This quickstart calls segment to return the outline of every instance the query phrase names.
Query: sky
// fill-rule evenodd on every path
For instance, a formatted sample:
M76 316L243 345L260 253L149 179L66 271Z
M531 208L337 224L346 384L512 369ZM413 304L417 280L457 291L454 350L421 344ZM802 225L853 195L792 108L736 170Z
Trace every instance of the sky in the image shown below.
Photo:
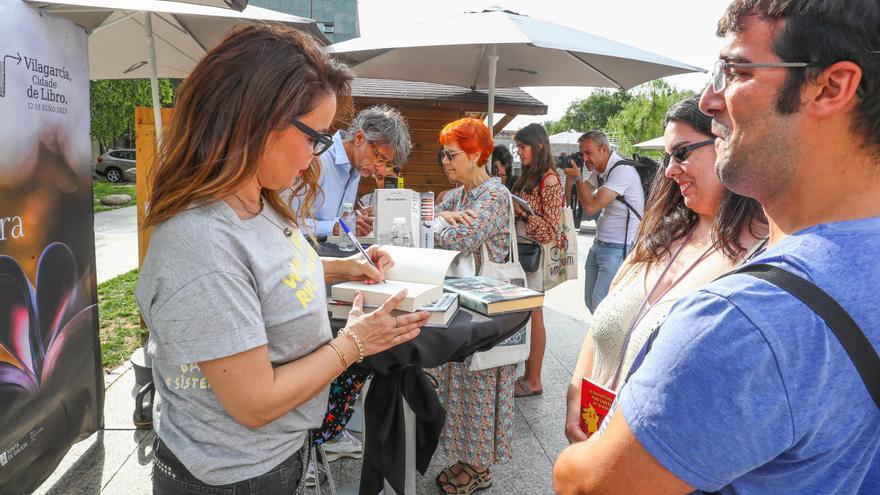
M490 6L499 6L505 9L585 31L708 70L717 58L722 42L715 34L716 23L731 0L505 0L358 0L359 21L362 36L374 34L398 25L482 10ZM505 129L517 129L529 123L560 119L572 101L587 97L593 88L575 87L528 87L523 89L548 106L548 114L543 116L518 116ZM708 80L707 74L688 74L664 78L674 86L682 89L703 90Z

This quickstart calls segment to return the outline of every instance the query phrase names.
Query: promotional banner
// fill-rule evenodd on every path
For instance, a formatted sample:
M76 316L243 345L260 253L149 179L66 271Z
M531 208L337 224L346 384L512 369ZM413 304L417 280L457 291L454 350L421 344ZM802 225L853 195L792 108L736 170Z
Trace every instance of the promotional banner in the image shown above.
M45 14L19 0L0 0L0 426L0 494L29 493L49 476L72 444L102 427L103 382L98 341L98 324L93 229L87 34L69 21Z

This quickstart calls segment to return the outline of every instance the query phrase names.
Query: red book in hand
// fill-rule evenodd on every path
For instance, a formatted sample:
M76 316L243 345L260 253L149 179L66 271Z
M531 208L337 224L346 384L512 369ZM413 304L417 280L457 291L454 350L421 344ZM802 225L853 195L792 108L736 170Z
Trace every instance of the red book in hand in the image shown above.
M582 380L582 384L580 426L583 432L588 436L596 432L607 414L616 396L614 392L584 377Z

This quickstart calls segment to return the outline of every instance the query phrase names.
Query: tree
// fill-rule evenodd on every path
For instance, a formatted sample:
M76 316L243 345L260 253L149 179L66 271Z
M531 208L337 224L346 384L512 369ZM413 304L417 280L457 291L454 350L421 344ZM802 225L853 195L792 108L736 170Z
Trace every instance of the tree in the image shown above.
M102 151L113 146L116 140L127 134L132 135L134 127L134 107L139 106L152 106L152 100L149 80L141 79L133 80L96 80L90 82L91 114L91 130L93 139L98 141ZM159 95L161 106L166 107L172 105L174 93L172 83L169 79L159 79Z
M606 89L599 89L586 98L575 101L571 103L563 116L557 121L547 121L544 125L550 135L570 130L585 131L595 129L605 129L609 118L621 111L624 105L633 98L629 92L622 90L611 91Z
M635 88L631 99L625 103L619 112L608 120L607 130L619 138L618 153L624 156L629 156L633 151L632 145L647 140L660 136L663 132L663 119L670 106L681 99L693 95L694 91L684 91L676 89L663 80L655 80Z

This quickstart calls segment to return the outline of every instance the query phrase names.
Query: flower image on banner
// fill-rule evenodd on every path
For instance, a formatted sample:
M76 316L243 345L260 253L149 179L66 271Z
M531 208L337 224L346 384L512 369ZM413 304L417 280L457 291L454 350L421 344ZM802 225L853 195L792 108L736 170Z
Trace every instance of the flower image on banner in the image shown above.
M49 477L72 444L101 428L104 390L99 348L93 224L87 34L71 22L48 14L41 15L36 8L19 0L0 0L0 199L0 425L0 493L29 493Z

